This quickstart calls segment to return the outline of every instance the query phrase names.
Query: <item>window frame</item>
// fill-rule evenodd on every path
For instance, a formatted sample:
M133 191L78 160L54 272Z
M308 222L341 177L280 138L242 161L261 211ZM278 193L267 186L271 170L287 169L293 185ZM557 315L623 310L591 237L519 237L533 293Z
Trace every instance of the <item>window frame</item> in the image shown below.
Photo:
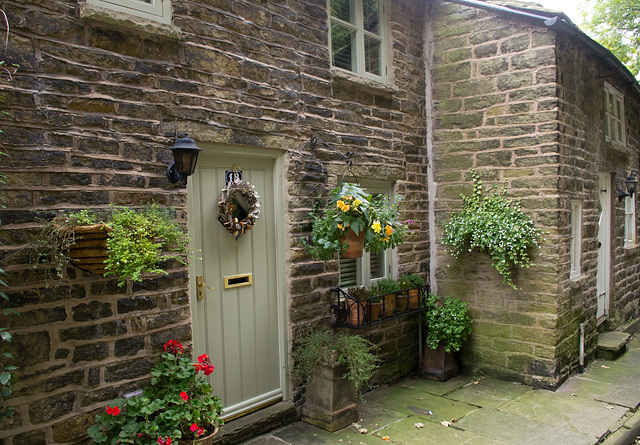
M582 239L582 200L571 200L571 225L570 248L570 277L571 279L579 277L581 274Z
M626 196L625 199L625 212L624 235L624 247L635 245L637 243L636 224L636 207L635 196Z
M153 3L147 3L142 0L87 0L87 4L104 8L157 22L162 24L171 25L171 0L152 0Z
M607 82L604 82L604 98L605 120L605 137L607 141L625 144L626 140L625 110L624 95ZM613 105L611 102L612 96L614 100Z
M339 258L339 264L338 268L339 276L339 286L345 288L349 287L364 286L368 288L377 280L383 278L390 278L394 277L395 265L396 264L394 255L395 249L386 249L380 253L384 259L384 263L383 267L384 271L383 275L379 277L371 277L371 268L372 256L371 252L363 251L363 255L361 258L345 259ZM368 194L386 194L390 199L394 199L395 196L393 184L385 182L371 181L360 181L360 185L364 188ZM351 282L347 283L343 282L341 271L343 264L355 262L356 283ZM345 181L350 182L346 178Z
M329 52L331 69L363 78L384 83L388 83L390 78L389 74L390 70L390 60L389 53L390 49L389 38L390 33L389 28L389 22L387 16L388 7L387 0L379 0L380 7L379 12L380 16L379 19L380 35L378 36L364 29L363 0L348 0L355 13L355 24L347 22L331 15L331 0L327 0L327 9ZM356 32L355 45L355 70L350 70L339 67L333 64L333 57L332 26L333 22ZM365 46L365 35L373 37L380 41L380 75L372 73L366 71Z

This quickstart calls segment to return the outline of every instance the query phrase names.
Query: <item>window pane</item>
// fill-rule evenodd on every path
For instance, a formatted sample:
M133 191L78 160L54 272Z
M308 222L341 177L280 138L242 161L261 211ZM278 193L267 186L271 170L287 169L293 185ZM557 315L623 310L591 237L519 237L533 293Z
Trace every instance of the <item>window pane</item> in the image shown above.
M384 250L375 255L371 254L370 259L370 279L374 279L383 278L385 275L385 255Z
M364 30L380 35L380 19L379 4L379 0L363 0Z
M332 64L337 67L351 71L355 70L353 58L354 57L354 53L353 49L355 40L355 32L334 23L331 30L332 44Z
M331 12L331 16L335 17L342 20L350 23L354 23L353 10L351 6L351 0L331 0L330 5Z
M365 36L365 68L367 72L374 74L381 75L381 42L374 38L369 36Z

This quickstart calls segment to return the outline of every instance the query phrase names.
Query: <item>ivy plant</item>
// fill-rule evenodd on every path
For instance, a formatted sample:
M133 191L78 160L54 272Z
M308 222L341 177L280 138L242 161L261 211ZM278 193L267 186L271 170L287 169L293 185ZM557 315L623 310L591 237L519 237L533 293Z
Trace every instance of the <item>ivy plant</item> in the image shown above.
M473 182L473 192L471 196L460 195L463 201L462 210L453 213L448 223L444 225L442 242L449 247L451 253L457 259L463 251L471 251L476 248L491 255L492 265L502 277L504 283L517 290L512 281L512 271L514 267L528 268L534 265L529 255L530 248L539 248L539 239L542 232L534 224L530 216L522 212L520 200L511 200L506 197L506 181L499 192L496 184L486 189L487 193L484 197L482 183L476 171L471 170Z

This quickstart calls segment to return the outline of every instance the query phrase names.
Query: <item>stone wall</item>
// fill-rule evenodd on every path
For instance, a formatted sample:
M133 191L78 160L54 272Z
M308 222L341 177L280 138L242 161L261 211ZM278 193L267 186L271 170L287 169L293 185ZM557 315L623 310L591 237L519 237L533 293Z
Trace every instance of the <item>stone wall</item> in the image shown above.
M588 349L592 355L597 340L596 303L596 278L598 258L598 224L599 218L598 173L610 173L612 177L612 226L611 230L612 252L611 280L609 316L605 324L598 330L616 328L639 316L638 294L638 245L624 247L624 200L619 203L617 190L624 187L623 182L632 170L637 170L640 144L637 127L639 118L637 104L640 94L628 81L621 79L610 66L588 52L574 50L585 47L574 39L562 35L558 43L558 64L559 102L562 118L560 126L563 135L561 141L562 162L561 173L561 191L564 203L563 220L569 219L570 199L577 199L583 201L583 237L582 276L576 280L569 280L568 248L563 251L565 268L560 271L561 299L561 318L566 321L563 337L577 336L577 323L586 322ZM625 99L626 143L613 143L606 140L605 133L603 79L623 94ZM571 358L575 360L577 341L574 337Z
M119 288L114 278L106 279L69 268L64 279L46 282L40 271L28 271L25 257L16 253L50 217L65 209L104 208L111 203L136 207L152 200L176 208L180 218L186 222L186 191L168 184L165 177L177 118L179 130L200 142L278 149L286 153L285 171L289 261L287 281L291 338L307 327L327 327L329 319L330 287L337 284L337 262L313 262L302 250L298 236L310 228L306 217L316 195L328 193L345 171L344 160L327 149L318 149L313 160L309 142L313 133L343 152L354 151L354 171L358 177L396 182L397 192L404 196L403 217L415 220L413 236L398 251L398 272L427 272L428 241L425 151L424 66L422 59L423 1L407 0L390 2L393 86L381 86L335 75L330 68L325 1L241 0L173 1L173 28L167 32L134 26L117 18L112 24L81 17L79 2L70 0L0 2L12 25L6 60L21 66L13 81L2 80L3 98L2 143L9 156L2 159L2 170L9 175L9 184L2 187L1 260L7 274L9 305L22 313L22 317L3 317L3 325L11 328L19 380L15 387L16 417L1 423L0 437L7 445L79 442L96 412L117 396L144 386L150 368L157 362L164 341L173 338L189 343L191 332L187 269L168 263L168 276L147 276L142 283ZM417 365L417 327L411 320L391 321L363 334L376 342L385 363L377 379L380 383L400 377Z
M637 135L635 131L637 94L627 87L627 125L631 130L626 148L612 146L604 141L603 78L617 79L582 43L546 27L537 27L513 17L509 19L481 10L439 2L434 10L433 37L434 145L434 168L437 185L436 218L445 222L452 211L461 207L460 193L471 194L470 168L477 170L485 185L506 183L508 196L521 199L523 209L545 233L541 248L534 256L535 268L516 271L514 282L519 290L507 287L490 265L490 256L474 251L455 261L439 246L436 267L437 286L439 294L454 294L471 303L474 332L461 357L465 367L543 386L556 386L575 368L578 360L578 323L585 323L587 360L594 358L597 339L596 292L598 205L598 171L615 171L617 187L638 161ZM636 283L637 248L623 248L624 208L613 191L613 221L612 312L609 323L612 327L638 314ZM570 281L570 217L572 198L583 201L582 276Z
M477 252L464 253L456 262L439 244L436 273L438 294L452 294L470 303L474 321L472 338L464 346L461 360L465 368L542 385L552 385L558 381L558 367L556 327L558 316L558 271L560 267L558 242L561 238L558 210L561 206L558 190L559 151L558 110L556 95L556 72L555 33L515 19L504 19L486 11L439 2L433 8L433 57L435 66L431 80L434 93L434 176L437 184L436 219L445 222L452 210L461 208L460 193L470 195L472 185L470 173L471 167L478 172L485 186L507 182L507 196L522 199L522 208L546 234L539 252L534 253L535 268L518 271L514 277L515 290L502 283L499 274L490 266L490 256Z

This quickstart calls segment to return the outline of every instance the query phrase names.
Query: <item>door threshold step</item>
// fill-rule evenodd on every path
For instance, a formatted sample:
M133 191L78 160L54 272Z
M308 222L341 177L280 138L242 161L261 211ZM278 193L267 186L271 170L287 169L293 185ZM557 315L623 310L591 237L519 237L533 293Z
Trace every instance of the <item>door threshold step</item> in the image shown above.
M625 332L615 331L607 331L599 334L598 339L597 355L599 359L614 360L626 351L626 346L630 338L630 334Z
M212 445L232 445L239 444L253 438L267 433L272 430L280 427L300 420L300 416L294 404L289 401L283 401L233 420L220 427L220 431L214 438Z

